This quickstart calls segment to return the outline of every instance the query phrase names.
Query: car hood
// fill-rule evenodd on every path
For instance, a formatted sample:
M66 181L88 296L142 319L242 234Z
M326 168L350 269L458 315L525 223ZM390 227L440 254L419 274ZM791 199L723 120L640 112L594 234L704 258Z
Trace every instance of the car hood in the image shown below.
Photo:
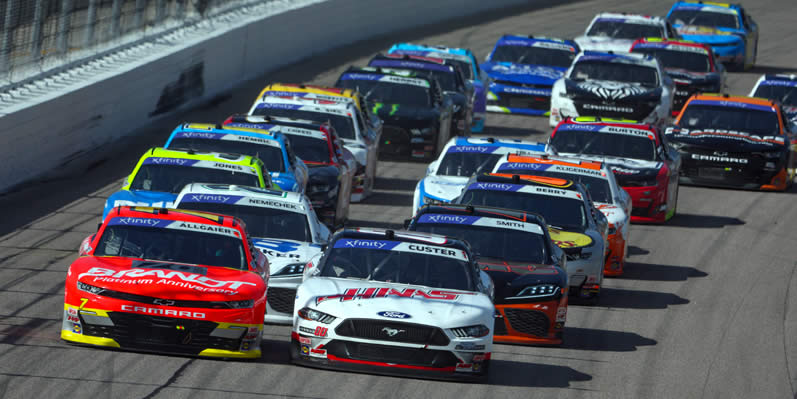
M662 94L662 87L646 87L638 84L612 81L595 80L583 81L576 81L569 79L565 79L565 88L568 93L573 94L580 98L590 98L602 100L646 101L658 101Z
M490 77L495 80L509 81L520 83L553 85L554 82L562 77L566 69L539 65L516 64L505 62L486 62L480 65Z
M592 36L581 36L574 39L582 51L592 51L607 52L611 51L617 53L625 53L630 52L630 49L635 40L631 39L616 39L608 37Z
M202 301L229 301L258 298L265 288L265 283L256 273L221 267L210 267L155 261L145 261L140 259L120 257L104 257L82 256L70 265L67 280L70 287L79 281L97 287L119 292L164 299Z
M701 43L709 44L713 44L737 42L742 42L742 38L745 34L744 30L740 30L725 28L718 28L706 26L686 25L676 25L675 28L684 40L689 40Z
M450 176L426 176L421 182L421 187L422 193L437 199L451 201L460 195L463 187L464 187L469 179L468 177Z
M693 85L702 85L712 83L719 83L720 79L720 75L715 72L694 72L678 68L666 68L667 74L677 83L683 83Z
M381 312L397 312L411 316L402 321L421 324L436 325L445 328L459 327L481 323L492 318L494 311L492 303L485 294L475 292L443 289L413 285L349 279L314 277L303 282L297 293L297 306L308 306L339 318L353 318L388 319L377 315ZM382 297L372 297L375 292L383 292L388 295ZM356 296L357 293L369 293L370 295ZM430 296L438 299L431 299L423 296ZM399 294L408 295L402 298Z
M299 263L307 263L312 257L321 252L321 246L309 242L305 242L283 239L259 238L253 239L254 246L266 256L269 262L270 268L270 273L273 275L279 273L284 268L289 265Z
M711 129L684 129L677 127L673 127L665 130L665 135L671 142L725 151L734 152L773 151L786 149L789 143L783 137L777 136L761 136L751 133L740 131L734 131Z

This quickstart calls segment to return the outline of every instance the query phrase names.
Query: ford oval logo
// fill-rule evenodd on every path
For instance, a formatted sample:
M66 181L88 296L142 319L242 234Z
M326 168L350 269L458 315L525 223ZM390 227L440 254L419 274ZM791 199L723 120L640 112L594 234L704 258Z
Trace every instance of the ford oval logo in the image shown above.
M400 319L407 319L412 317L408 314L404 313L395 311L384 311L376 313L380 316L389 318Z

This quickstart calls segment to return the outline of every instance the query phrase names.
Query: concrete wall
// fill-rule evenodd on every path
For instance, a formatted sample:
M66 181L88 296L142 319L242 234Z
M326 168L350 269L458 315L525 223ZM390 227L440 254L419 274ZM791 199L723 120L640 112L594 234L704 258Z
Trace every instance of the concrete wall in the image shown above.
M0 192L37 177L94 148L127 134L179 108L186 107L230 89L242 81L333 48L396 31L409 29L457 17L472 15L488 10L528 3L532 0L330 0L236 26L229 21L219 25L213 32L169 48L162 54L150 54L89 81L83 80L61 91L41 96L38 103L20 105L0 118L0 155L3 166L0 170Z

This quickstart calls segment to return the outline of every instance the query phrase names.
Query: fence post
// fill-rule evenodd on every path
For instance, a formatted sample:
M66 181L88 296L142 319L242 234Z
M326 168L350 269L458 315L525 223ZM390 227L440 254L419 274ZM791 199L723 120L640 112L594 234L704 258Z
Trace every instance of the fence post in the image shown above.
M164 21L166 14L166 4L167 6L166 0L157 0L156 10L155 23L156 25L160 25Z
M185 24L186 8L185 0L175 0L175 7L174 14L173 18L178 21L181 21L183 25Z
M111 35L111 39L117 39L121 34L120 29L122 0L113 0L112 7L112 12Z
M146 6L145 3L146 0L136 0L135 6L134 29L137 31L142 29L143 22L144 18L143 19Z
M58 33L56 40L56 47L59 55L64 55L68 50L68 38L71 22L72 4L72 0L62 0L61 14L59 18Z
M97 4L99 0L89 0L87 14L86 27L84 41L84 47L88 48L92 45L97 18Z
M31 56L33 60L38 60L42 58L41 48L42 46L43 13L43 0L35 0L34 9L33 24L32 41Z
M0 44L0 71L7 74L11 69L9 65L13 38L12 15L16 1L12 0L7 0L5 7L5 15L2 34L2 41Z

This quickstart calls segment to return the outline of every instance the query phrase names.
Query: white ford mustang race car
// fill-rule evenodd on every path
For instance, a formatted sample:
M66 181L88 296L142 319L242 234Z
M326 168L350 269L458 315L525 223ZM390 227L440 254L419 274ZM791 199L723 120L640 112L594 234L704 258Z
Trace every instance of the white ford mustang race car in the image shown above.
M441 152L440 156L428 166L426 176L416 184L413 200L413 217L420 207L427 204L440 204L450 202L460 194L471 175L478 172L489 172L502 155L510 153L520 153L526 155L544 154L546 150L546 144L528 141L487 138L475 138L455 137L450 140Z
M314 260L305 271L305 280L297 291L291 340L291 358L296 363L309 366L391 374L414 375L446 379L481 379L486 377L491 354L495 310L491 299L493 290L492 280L478 266L472 255L468 244L459 240L426 233L395 232L391 230L356 229L337 232L325 253Z
M583 51L594 51L624 53L630 52L632 44L638 39L651 37L656 38L675 39L680 38L676 31L666 19L662 17L622 13L612 13L604 12L595 16L583 35L575 38L575 41Z
M216 184L192 183L183 188L175 203L175 208L203 211L236 216L245 222L255 248L263 252L269 261L270 273L267 295L266 323L291 324L296 287L301 283L305 264L314 256L321 252L321 246L327 243L330 233L326 226L319 221L306 196L293 192L279 192L251 187Z

